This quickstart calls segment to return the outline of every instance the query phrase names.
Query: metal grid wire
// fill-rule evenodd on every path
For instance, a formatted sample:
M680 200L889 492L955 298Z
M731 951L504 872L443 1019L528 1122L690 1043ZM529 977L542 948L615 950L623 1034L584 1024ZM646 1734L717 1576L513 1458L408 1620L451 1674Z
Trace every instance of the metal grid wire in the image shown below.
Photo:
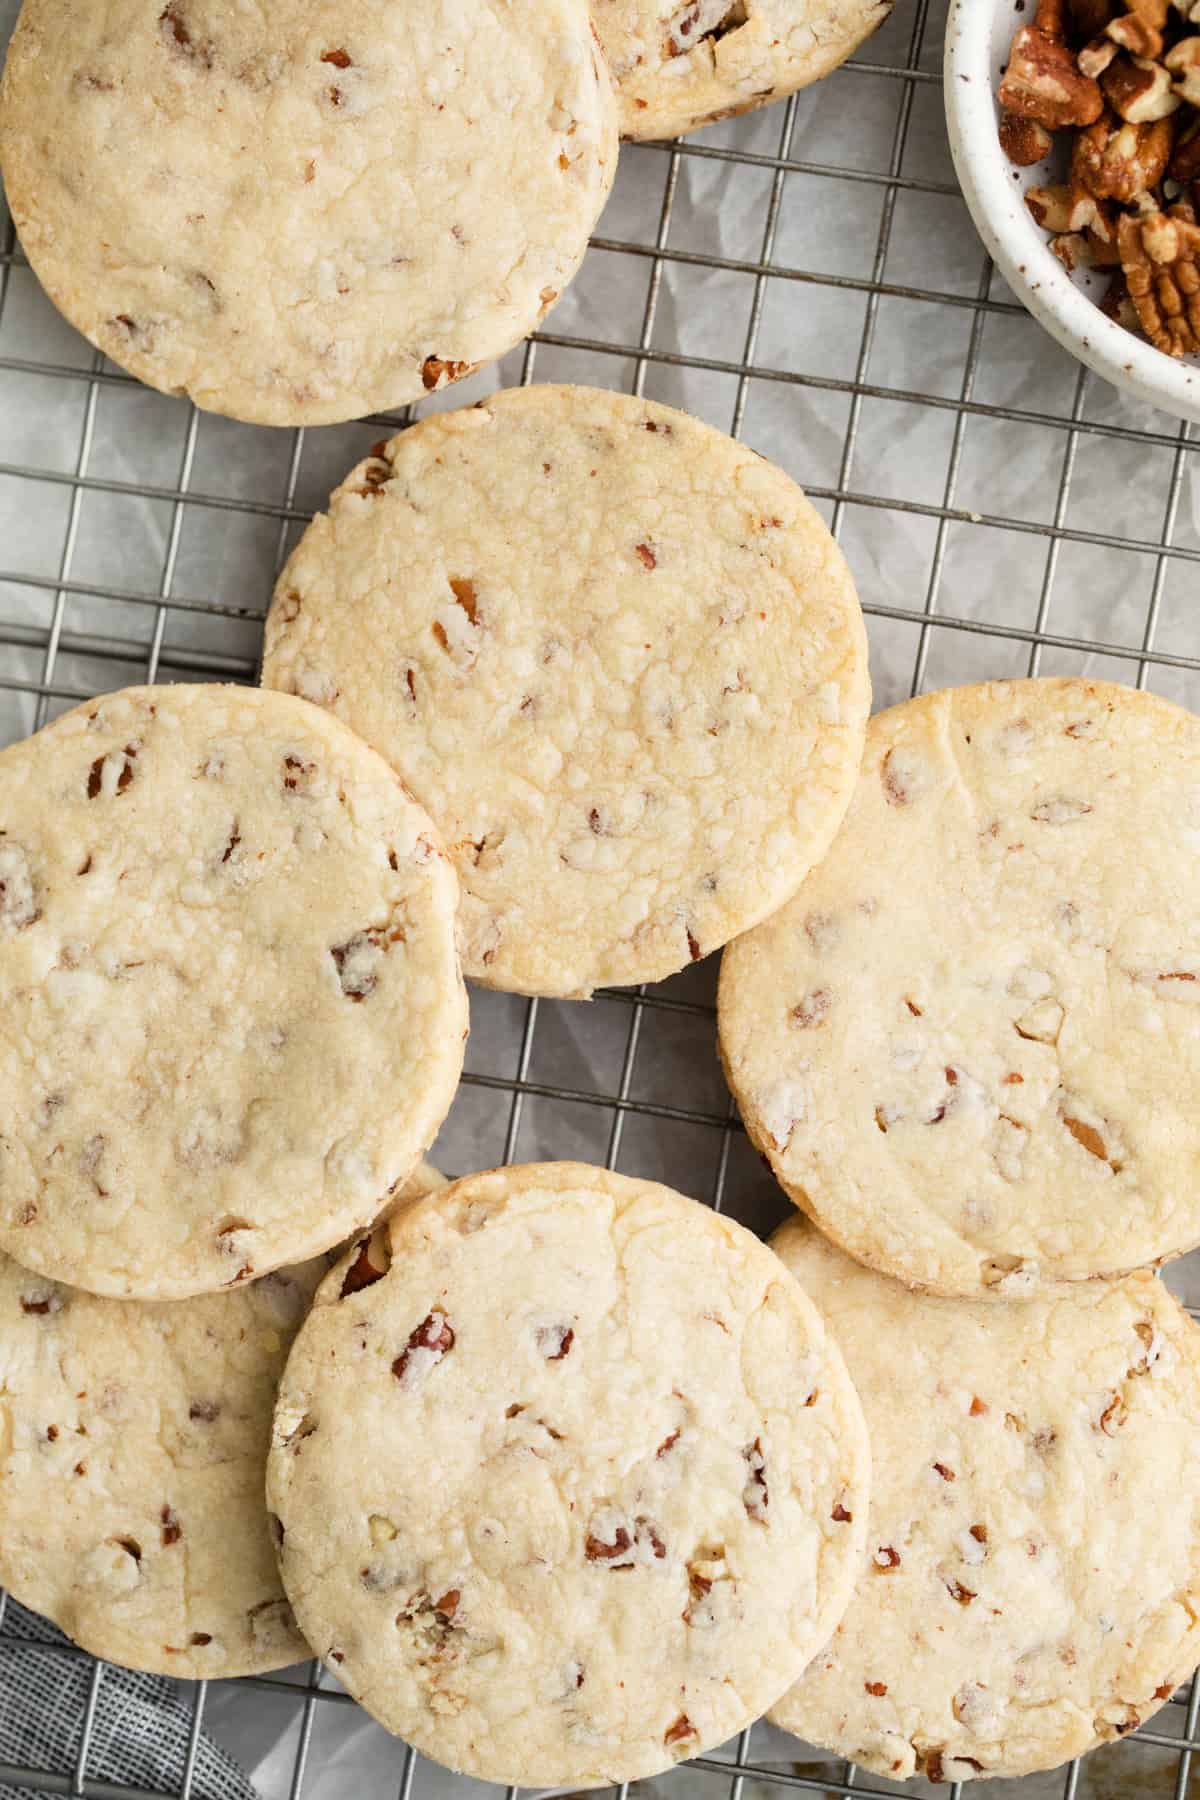
M612 201L582 273L544 331L502 363L500 380L585 379L682 404L776 458L806 485L851 557L870 623L877 704L957 679L1087 670L1200 704L1200 465L1190 429L1117 397L1048 342L995 277L961 206L940 124L941 0L900 0L889 24L842 72L786 103L676 143L626 148ZM260 625L274 573L314 507L392 416L313 433L252 431L147 393L69 332L43 299L0 213L0 744L28 732L77 699L138 680L256 678ZM713 1057L714 969L706 963L654 988L601 994L588 1008L476 992L467 1076L435 1155L447 1170L535 1156L576 1156L667 1180L762 1229L784 1210L742 1134ZM1188 1795L1200 1739L1200 1683L1134 1736L1054 1775L1006 1784L1006 1799ZM740 1800L784 1793L863 1796L934 1792L919 1781L903 1791L761 1729L649 1786ZM189 1688L178 1786L150 1793L88 1772L105 1667L64 1648L91 1673L60 1771L0 1765L0 1781L36 1794L196 1800L197 1743L216 1707L204 1683ZM328 1763L327 1721L353 1704L317 1669L238 1684L277 1725L288 1766L270 1797L311 1795ZM436 1772L397 1744L382 1787L350 1775L328 1792L418 1800L437 1786ZM461 404L496 383L494 370L433 403ZM0 1595L0 1649L16 1653Z

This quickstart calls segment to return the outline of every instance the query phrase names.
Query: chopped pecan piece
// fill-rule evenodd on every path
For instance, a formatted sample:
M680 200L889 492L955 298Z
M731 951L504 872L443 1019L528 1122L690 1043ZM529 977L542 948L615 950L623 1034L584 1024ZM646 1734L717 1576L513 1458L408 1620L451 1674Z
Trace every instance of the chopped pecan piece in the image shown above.
M1185 38L1169 50L1163 58L1163 64L1173 77L1174 91L1180 100L1195 108L1200 108L1200 33Z
M457 361L430 356L424 360L421 371L423 385L427 391L434 391L459 379L470 371L472 365L464 361Z
M134 777L134 763L141 745L132 744L126 746L123 751L113 751L95 760L89 771L87 786L87 797L91 799L99 797L108 798L125 793Z
M745 1448L742 1454L750 1471L743 1490L743 1503L750 1518L760 1523L767 1523L768 1491L765 1469L766 1461L760 1438L756 1437L753 1443Z
M1107 247L1091 234L1083 233L1063 233L1051 239L1049 248L1070 273L1077 267L1094 268L1110 266L1116 261L1115 255L1110 258Z
M666 1559L666 1546L653 1522L642 1514L624 1524L612 1508L602 1507L593 1516L585 1541L585 1558L590 1562L604 1562L616 1570Z
M695 1727L685 1713L680 1713L674 1721L668 1728L664 1736L664 1744L670 1747L682 1745L695 1738L697 1734Z
M1128 57L1122 54L1100 76L1100 88L1104 98L1122 118L1131 123L1144 123L1164 119L1178 109L1181 100L1173 90L1171 76L1163 66L1144 57Z
M1167 22L1167 0L1136 0L1130 10L1109 22L1105 30L1109 39L1134 56L1156 60L1163 54L1163 32Z
M999 141L1008 160L1018 167L1031 167L1043 161L1050 153L1053 143L1053 136L1043 125L1006 110L1002 115L999 130Z
M1024 197L1026 206L1035 220L1043 229L1056 234L1080 229L1080 225L1075 221L1071 193L1065 183L1048 187L1034 186L1026 190Z
M1098 1428L1105 1436L1114 1437L1124 1424L1128 1416L1128 1409L1120 1393L1113 1391L1099 1417Z
M1194 222L1154 209L1137 216L1123 215L1118 224L1118 241L1128 290L1144 332L1157 349L1175 358L1200 349L1200 228Z
M1168 119L1139 124L1116 120L1108 114L1077 135L1072 151L1071 170L1072 187L1087 191L1096 201L1111 200L1128 203L1161 181L1171 156L1175 128ZM1097 221L1093 218L1082 218L1077 214L1072 222L1059 228L1078 230ZM1114 233L1110 217L1103 214L1104 236Z
M569 1354L574 1340L574 1330L569 1326L557 1325L539 1327L535 1334L538 1349L548 1361L560 1361Z
M804 1030L822 1025L830 1010L831 998L828 988L815 988L806 993L791 1012L791 1021Z
M392 1365L393 1376L403 1383L412 1371L428 1358L430 1366L438 1362L455 1346L455 1333L445 1313L435 1307L411 1333L405 1349Z
M1077 62L1081 73L1094 79L1098 78L1114 59L1118 53L1118 44L1105 34L1095 38L1078 53Z
M1103 102L1098 83L1081 72L1064 38L1061 0L1040 0L1034 23L1017 29L999 92L1001 106L1009 112L1034 121L1053 131L1067 126L1089 125L1101 113Z
M369 1236L359 1241L355 1258L343 1278L339 1297L345 1298L382 1279L388 1267L377 1267L370 1254L372 1241Z
M26 1294L21 1296L20 1304L23 1314L48 1315L60 1311L65 1303L61 1292L51 1290L43 1294Z
M585 1542L585 1556L588 1561L611 1561L624 1556L632 1547L632 1539L624 1527L617 1526L611 1543L593 1534L588 1535Z

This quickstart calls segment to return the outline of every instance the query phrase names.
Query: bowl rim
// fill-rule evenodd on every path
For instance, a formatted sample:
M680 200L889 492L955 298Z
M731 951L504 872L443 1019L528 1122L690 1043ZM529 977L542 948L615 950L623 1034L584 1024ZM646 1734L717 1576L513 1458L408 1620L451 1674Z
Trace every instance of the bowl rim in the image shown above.
M1200 363L1170 358L1102 313L1094 301L1074 285L1026 208L998 138L998 104L993 90L992 67L996 29L1002 26L1006 37L1019 21L1017 0L952 0L946 30L943 82L951 154L963 197L988 252L1020 302L1065 349L1116 386L1181 419L1200 421Z

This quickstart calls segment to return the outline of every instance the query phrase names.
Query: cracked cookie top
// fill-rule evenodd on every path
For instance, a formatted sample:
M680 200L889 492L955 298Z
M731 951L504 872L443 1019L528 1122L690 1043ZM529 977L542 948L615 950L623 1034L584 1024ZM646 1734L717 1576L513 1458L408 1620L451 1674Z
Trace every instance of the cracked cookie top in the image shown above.
M329 1264L324 1257L281 1270L231 1292L162 1303L128 1302L84 1293L34 1275L0 1256L0 1581L21 1602L49 1617L90 1653L122 1665L187 1678L223 1678L280 1668L310 1656L282 1590L268 1527L263 1488L275 1394L289 1345ZM442 1183L436 1170L421 1164L399 1197L402 1203Z
M1200 1240L1200 721L1178 707L1130 688L1051 678L951 689L894 708L871 721L859 788L829 854L784 910L728 949L720 980L720 1040L727 1073L750 1133L791 1195L836 1242L867 1263L938 1292L1008 1296L1172 1258Z
M302 1630L353 1695L390 1729L439 1762L492 1781L593 1787L650 1774L720 1743L751 1722L801 1671L842 1614L863 1552L869 1455L858 1401L816 1311L774 1255L741 1227L658 1185L568 1163L510 1168L468 1178L396 1215L368 1270L350 1256L327 1279L293 1348L281 1386L268 1469L268 1503L280 1520L281 1573Z
M779 907L822 853L845 810L858 768L869 698L863 619L845 561L817 513L786 474L706 424L645 400L569 386L506 390L479 407L433 417L393 439L353 471L303 537L280 578L268 620L264 681L330 707L389 760L440 827L463 883L463 964L483 984L537 994L585 996L596 986L658 980L711 951Z
M873 1453L867 1553L854 1598L829 1643L770 1715L774 1722L885 1777L952 1782L1045 1770L1134 1729L1167 1701L1200 1659L1200 1490L1194 1446L1200 1422L1200 1334L1157 1278L1145 1272L1010 1306L923 1297L855 1262L797 1217L771 1243L837 1333L865 1411Z
M166 1299L228 1286L331 1247L374 1216L431 1141L455 1093L468 1017L455 949L456 879L426 817L384 762L327 713L289 696L214 685L131 689L87 703L0 755L0 1246L28 1268L101 1294Z
M894 0L592 0L592 15L617 88L621 136L632 139L669 138L776 100L827 75L887 18Z
M381 8L358 0L277 0L234 8L219 0L104 0L80 9L66 0L26 0L12 41L0 97L0 152L10 208L30 263L58 307L105 354L150 385L235 417L271 425L322 424L404 404L502 354L534 327L573 278L612 181L616 156L615 100L581 0L515 0L464 7L449 0Z

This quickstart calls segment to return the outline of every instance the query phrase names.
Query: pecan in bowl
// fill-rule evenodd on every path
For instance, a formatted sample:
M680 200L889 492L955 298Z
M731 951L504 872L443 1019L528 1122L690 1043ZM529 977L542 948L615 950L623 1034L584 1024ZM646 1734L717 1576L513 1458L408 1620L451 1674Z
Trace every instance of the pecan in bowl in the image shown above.
M1102 306L1109 315L1142 334L1161 352L1176 358L1200 351L1200 30L1192 0L1040 0L1032 21L1016 28L1000 88L1000 141L1011 162L1025 163L1024 132L1039 126L1049 139L1048 154L1066 156L1065 181L1027 188L1024 201L1070 273L1078 265L1109 272Z
M947 34L945 94L952 152L968 206L987 247L1015 295L1073 354L1115 383L1176 416L1200 419L1200 0L953 0Z

